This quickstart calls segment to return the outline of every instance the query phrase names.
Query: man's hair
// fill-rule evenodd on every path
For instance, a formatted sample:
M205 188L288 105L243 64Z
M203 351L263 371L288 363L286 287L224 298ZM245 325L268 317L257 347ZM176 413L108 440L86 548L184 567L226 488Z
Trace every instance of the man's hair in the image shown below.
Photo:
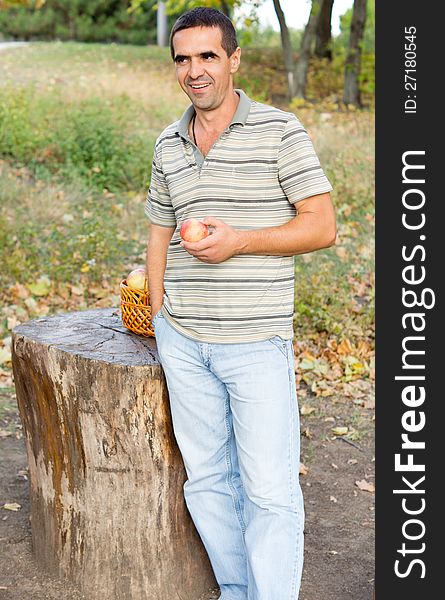
M173 38L176 33L181 30L197 27L218 27L221 32L222 40L221 44L228 57L232 55L238 46L235 29L230 19L223 13L217 9L206 7L196 7L182 14L176 21L171 31L170 38L170 45L171 55L174 60L174 55Z

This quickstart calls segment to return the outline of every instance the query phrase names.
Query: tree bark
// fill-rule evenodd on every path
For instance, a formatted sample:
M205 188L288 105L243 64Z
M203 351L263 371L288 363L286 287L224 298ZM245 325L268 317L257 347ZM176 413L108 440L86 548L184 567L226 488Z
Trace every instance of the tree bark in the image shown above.
M223 12L227 17L231 18L232 14L231 6L229 4L226 0L220 0L221 6L221 12Z
M354 0L348 52L345 64L345 71L344 94L343 100L345 104L352 104L357 106L361 106L361 102L359 84L359 80L361 64L361 47L364 34L366 19L366 0Z
M314 39L319 15L320 13L320 6L321 0L312 0L311 10L308 22L305 29L300 49L299 57L296 65L295 74L295 96L301 98L305 97L308 70L312 43Z
M310 16L303 35L298 61L295 63L288 29L283 11L279 0L273 0L276 14L279 21L284 61L288 82L288 94L290 99L296 97L301 98L305 98L306 83L312 44L315 35L320 9L320 2L323 0L312 0Z
M273 0L275 10L279 22L284 62L287 78L289 100L295 96L296 89L295 86L295 65L288 27L287 26L284 13L279 0Z
M168 19L167 15L165 2L160 1L158 4L157 13L157 46L164 47L168 46Z
M23 425L29 466L33 550L37 561L55 574L72 580L90 600L160 600L209 598L209 589L217 585L206 553L185 505L182 488L186 478L181 456L173 435L166 384L158 359L155 339L135 335L123 327L118 310L100 309L34 320L15 328L13 332L13 365L18 404Z
M332 50L331 46L332 40L332 34L331 25L334 0L323 0L320 11L316 32L315 55L320 58L326 58L332 61Z

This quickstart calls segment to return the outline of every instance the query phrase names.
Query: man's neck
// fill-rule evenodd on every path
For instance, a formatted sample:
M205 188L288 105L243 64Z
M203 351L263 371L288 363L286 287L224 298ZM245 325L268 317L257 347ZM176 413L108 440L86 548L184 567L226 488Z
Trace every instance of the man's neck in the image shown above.
M216 110L206 111L195 107L196 117L204 131L209 134L223 131L231 121L237 109L240 99L239 95L233 90Z

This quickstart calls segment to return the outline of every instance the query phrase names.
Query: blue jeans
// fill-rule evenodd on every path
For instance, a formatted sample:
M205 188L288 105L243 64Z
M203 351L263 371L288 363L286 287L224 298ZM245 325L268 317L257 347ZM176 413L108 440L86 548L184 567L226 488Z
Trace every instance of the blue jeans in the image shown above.
M160 359L167 380L174 433L182 455L188 480L184 483L184 495L187 507L208 554L217 581L221 590L221 600L297 600L302 572L304 537L303 533L304 517L303 497L299 483L299 418L296 394L292 342L277 337L258 342L229 344L201 343L186 337L175 330L159 312L153 321Z

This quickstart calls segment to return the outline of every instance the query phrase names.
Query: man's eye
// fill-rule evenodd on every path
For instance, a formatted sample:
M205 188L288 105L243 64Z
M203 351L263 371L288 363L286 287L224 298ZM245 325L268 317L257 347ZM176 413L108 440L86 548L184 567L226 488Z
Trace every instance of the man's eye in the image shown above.
M176 64L185 64L187 62L187 58L185 57L179 57L175 59Z
M208 55L204 55L204 59L208 61L213 59L214 57L214 55L212 54Z

